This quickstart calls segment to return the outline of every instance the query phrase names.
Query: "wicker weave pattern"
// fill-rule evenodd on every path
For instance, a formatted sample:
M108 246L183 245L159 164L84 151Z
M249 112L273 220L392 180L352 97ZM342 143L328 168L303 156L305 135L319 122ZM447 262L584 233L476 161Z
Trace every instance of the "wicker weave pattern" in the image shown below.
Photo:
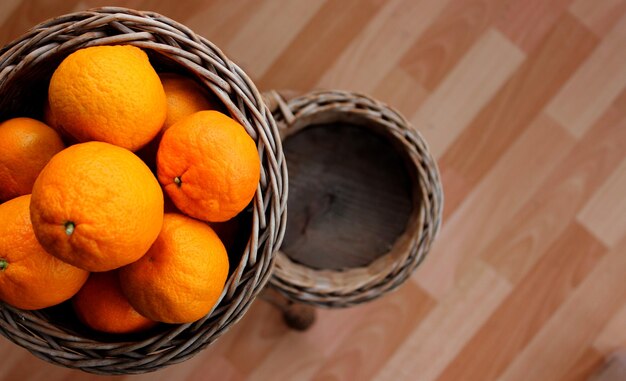
M371 300L395 289L407 279L424 259L439 230L443 205L443 194L438 169L435 161L430 154L427 145L419 133L397 112L386 105L361 94L339 91L320 91L289 99L294 94L280 94L274 91L265 94L283 138L310 124L312 120L330 122L336 118L365 120L369 127L385 130L406 150L415 169L417 186L414 215L407 226L407 231L398 240L389 253L376 260L367 267L338 271L312 269L290 260L288 256L280 251L277 256L275 269L270 284L288 299L321 307L347 307Z
M256 87L242 70L233 63L214 45L182 25L158 14L119 8L108 7L70 14L44 22L0 50L0 101L3 110L19 107L24 103L25 90L22 85L41 71L77 49L89 46L113 44L132 44L172 63L178 68L194 75L220 98L235 119L242 123L256 142L262 162L261 180L253 204L252 232L241 262L231 264L235 269L228 281L219 306L209 316L193 324L176 325L165 331L139 341L99 341L85 336L70 328L63 328L53 324L45 313L22 311L0 303L0 333L44 360L64 366L102 374L143 373L186 360L215 340L241 318L268 280L274 259L273 253L280 244L284 233L287 190L286 167L278 131L272 117Z

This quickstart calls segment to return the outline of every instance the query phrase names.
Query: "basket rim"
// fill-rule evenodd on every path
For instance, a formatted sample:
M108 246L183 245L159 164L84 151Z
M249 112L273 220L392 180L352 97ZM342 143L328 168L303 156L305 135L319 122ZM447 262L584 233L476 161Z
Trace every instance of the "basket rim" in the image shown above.
M101 7L67 14L44 21L0 49L0 92L7 94L17 83L51 58L60 57L80 48L97 45L130 44L152 52L198 77L202 86L214 93L224 104L233 118L240 122L256 143L261 161L261 179L252 202L252 224L249 241L240 261L228 279L220 300L208 315L196 322L178 325L142 340L127 340L123 338L104 342L51 323L42 311L22 311L0 302L0 333L37 356L55 364L99 374L124 374L149 372L187 359L214 341L243 316L269 279L275 258L274 251L282 241L286 224L287 170L277 127L260 93L250 78L215 45L180 23L154 12L117 7Z
M323 307L347 307L377 298L399 286L415 269L422 261L439 230L443 204L443 197L437 164L431 156L425 141L401 114L389 106L366 95L354 92L335 90L318 90L286 99L278 91L271 91L265 94L274 113L283 140L290 136L316 124L316 118L324 114L333 114L324 122L337 121L346 116L362 118L384 129L387 136L399 142L410 154L411 164L418 173L418 181L422 196L419 200L422 207L414 208L405 230L390 250L367 265L343 270L318 269L296 262L279 249L270 286L291 300ZM364 128L370 128L364 124L354 123ZM424 169L424 157L429 168Z

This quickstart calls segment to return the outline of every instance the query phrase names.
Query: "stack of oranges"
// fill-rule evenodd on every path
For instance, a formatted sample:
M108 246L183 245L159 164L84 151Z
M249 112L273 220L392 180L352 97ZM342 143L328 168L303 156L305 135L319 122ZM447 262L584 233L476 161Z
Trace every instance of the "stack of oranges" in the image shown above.
M14 118L0 124L0 230L0 300L18 308L31 310L49 307L71 299L77 318L93 329L110 333L140 332L159 323L184 323L196 321L210 312L222 294L229 271L229 262L226 248L211 226L230 220L248 206L256 192L260 176L260 162L255 143L240 124L225 114L220 104L192 79L177 74L156 72L144 51L132 45L90 47L78 50L63 60L51 78L43 122L28 118Z

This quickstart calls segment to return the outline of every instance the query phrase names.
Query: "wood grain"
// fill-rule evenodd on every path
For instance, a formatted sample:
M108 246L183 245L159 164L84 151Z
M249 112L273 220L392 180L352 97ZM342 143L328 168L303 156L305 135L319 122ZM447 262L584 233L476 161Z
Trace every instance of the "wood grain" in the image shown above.
M486 31L461 60L450 72L446 78L430 95L426 101L411 119L412 124L421 131L430 144L435 158L440 156L508 79L525 58L524 54L497 31L491 29Z
M573 223L547 251L542 258L491 316L478 332L467 344L437 381L448 381L464 379L489 381L497 379L507 366L523 349L545 323L586 277L595 266L606 250L595 237L585 231L580 225Z
M626 121L624 110L611 108L605 115L589 132L562 160L527 203L506 224L498 236L489 245L481 255L508 279L517 283L545 252L549 246L561 233L602 183L617 167L626 153L623 148L626 143Z
M566 132L549 118L540 116L526 129L483 180L466 198L464 202L442 228L439 244L433 249L433 256L417 271L416 280L435 297L440 297L456 286L456 282L467 268L467 264L482 253L487 243L494 239L501 229L524 204L529 198L532 190L538 189L544 179L549 176L554 166L575 143ZM520 173L532 173L532 176L524 176ZM469 219L472 223L467 225Z
M263 3L252 0L239 0L236 2L213 2L199 9L195 12L188 12L185 24L194 30L204 30L204 36L209 39L223 49L230 44L240 30L242 25L246 25L252 16L252 12L256 12ZM214 17L219 14L221 17ZM208 23L207 20L213 20Z
M447 77L448 73L465 55L488 28L506 2L498 0L452 0L422 35L412 45L405 53L400 62L400 67L410 75L427 90L432 91Z
M610 31L616 23L626 11L626 1L622 0L606 0L599 2L595 0L575 0L570 6L569 11L577 17L584 24L595 33L601 37Z
M285 2L281 0L274 0L261 3L261 7L254 13L254 17L240 29L236 31L234 37L224 48L227 53L241 57L238 63L245 69L248 74L257 77L264 75L277 56L283 52L297 34L318 11L323 6L324 1L318 0L303 2ZM261 40L272 40L272 44L257 44L251 45L250 41Z
M422 104L427 98L430 93L418 83L407 73L401 67L395 67L392 71L391 70L372 92L372 96L381 101L386 103L396 109L404 115L409 115L414 112L415 108Z
M626 15L624 15L615 27L606 37L589 58L560 90L547 107L547 113L577 136L581 136L603 113L606 108L611 104L620 93L626 84L626 49L622 49L626 44Z
M405 287L388 297L361 308L361 313L365 316L357 322L352 323L349 329L349 333L321 365L311 380L320 381L332 379L339 380L367 380L380 369L386 366L389 358L395 353L406 338L405 333L414 330L431 312L436 303L422 290L416 284L408 283ZM369 342L371 345L362 345Z
M326 73L316 86L326 88L349 89L362 92L371 92L378 83L397 63L402 55L444 7L448 0L392 0L387 2L378 13L356 38L354 38L351 44L339 54L334 64Z
M626 330L623 328L626 327L626 303L611 319L604 327L593 343L593 347L600 353L609 353L620 350L622 348L626 347Z
M6 0L0 3L0 43L4 44L44 19L94 6L115 5L159 12L180 21L218 45L262 90L287 88L303 91L324 87L364 91L400 110L426 138L439 160L446 198L442 231L429 256L407 283L393 293L372 302L349 309L318 311L316 324L307 332L297 333L285 327L280 310L259 299L245 317L209 348L190 360L147 375L110 377L122 381L164 380L287 381L295 380L376 381L586 381L601 370L613 352L626 349L626 177L626 0L325 0L303 1L259 0L189 0L174 2L163 0ZM95 381L103 378L49 365L5 339L0 339L0 380Z
M509 283L487 266L476 260L472 265L472 271L468 271L465 277L460 280L458 287L446 295L427 317L410 335L385 367L376 376L374 380L413 380L418 373L421 381L430 381L435 379L457 355L466 341L470 339L485 322L497 307L511 291ZM436 332L446 332L445 339ZM481 308L475 308L476 304L481 304Z
M258 82L261 87L282 89L287 88L306 91L314 87L344 49L346 49L359 32L374 18L381 7L380 3L370 0L328 0L324 5L295 38L283 51ZM306 68L306 70L298 71L292 69L296 67Z
M529 124L540 112L566 81L585 60L597 45L597 38L592 34L574 18L566 14L559 20L539 46L529 54L526 60L504 86L463 131L441 158L443 168L452 168L464 177L466 188L462 191L448 194L446 198L446 215L450 215L478 182L486 174Z
M500 379L503 381L529 379L543 380L558 379L571 367L604 326L626 301L626 290L623 284L626 271L626 236L618 245L601 259L594 269L543 326L526 347L507 368Z
M575 362L573 366L561 377L559 381L587 381L597 373L599 369L603 367L604 363L604 357L601 352L596 351L592 348L587 348Z
M617 242L626 232L626 196L626 159L624 159L609 178L592 197L578 215L577 219L589 229L609 247L614 246Z
M514 43L519 46L525 51L530 52L541 43L546 35L563 14L569 4L573 0L555 0L551 1L537 0L512 0L507 4L506 9L501 16L496 24L499 29Z

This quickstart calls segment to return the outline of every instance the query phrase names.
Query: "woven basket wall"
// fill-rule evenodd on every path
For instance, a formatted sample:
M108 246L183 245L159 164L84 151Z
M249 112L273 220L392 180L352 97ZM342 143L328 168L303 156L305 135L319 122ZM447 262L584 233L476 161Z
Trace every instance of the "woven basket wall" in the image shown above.
M364 95L341 91L318 91L299 96L273 91L265 94L283 139L298 133L307 127L322 123L343 122L384 133L407 158L413 186L413 210L404 232L389 251L366 266L340 270L314 269L292 260L282 251L278 251L275 268L270 285L290 300L322 307L348 307L375 299L397 288L412 274L428 253L440 227L443 204L443 194L437 165L421 135L396 111L384 104Z
M65 15L42 23L0 50L0 118L4 119L16 116L39 116L51 74L62 59L77 49L96 45L131 44L146 50L155 66L192 75L222 101L233 118L242 124L256 142L262 163L261 180L253 202L252 225L247 246L239 263L232 263L233 272L217 307L206 317L192 324L168 325L153 334L134 337L96 337L73 325L70 318L66 323L47 310L27 312L0 303L0 333L15 343L27 349L36 356L52 363L89 372L103 374L144 373L186 360L214 341L244 315L253 300L268 281L274 258L273 253L280 244L284 233L287 186L286 167L277 128L259 92L244 72L232 62L213 44L182 25L158 14L110 7Z

